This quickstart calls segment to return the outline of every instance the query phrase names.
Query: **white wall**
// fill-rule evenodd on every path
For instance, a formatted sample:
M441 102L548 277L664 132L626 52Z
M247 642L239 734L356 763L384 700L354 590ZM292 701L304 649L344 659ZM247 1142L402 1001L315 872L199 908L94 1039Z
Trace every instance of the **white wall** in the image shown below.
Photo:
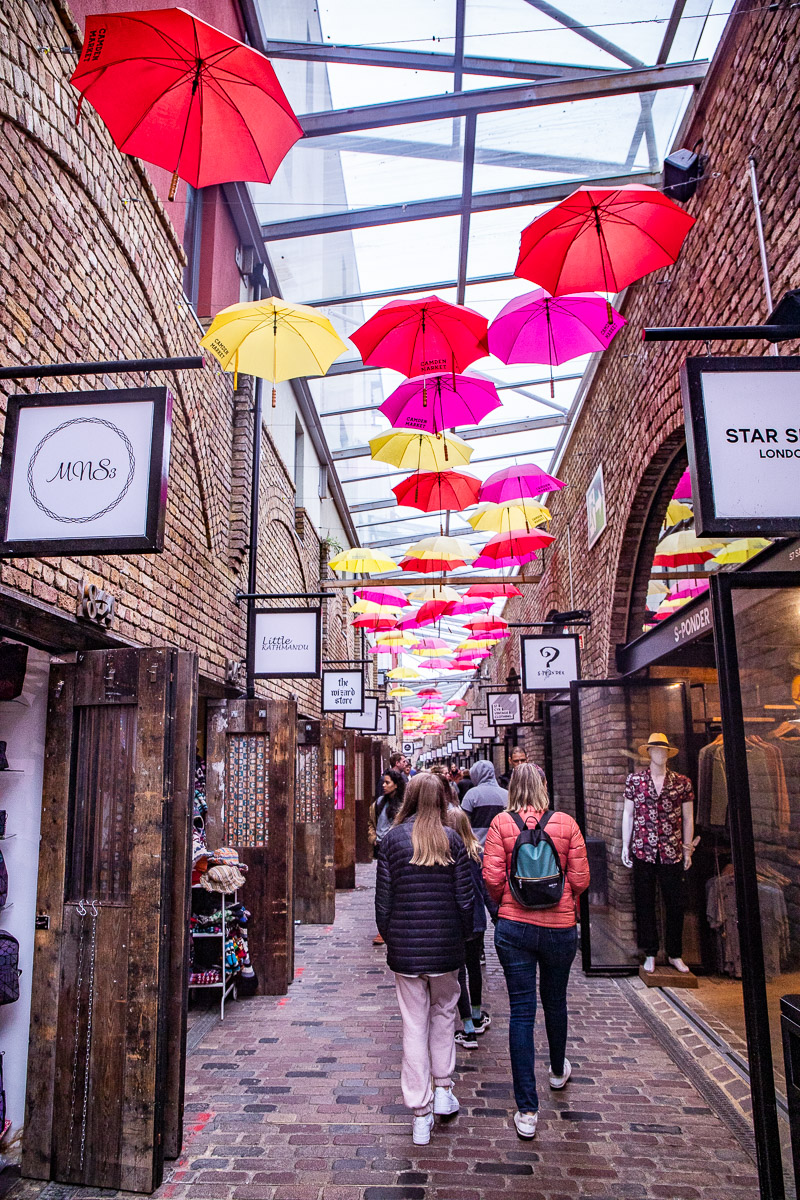
M7 1141L19 1133L23 1123L27 1064L39 849L47 699L50 656L31 647L28 654L26 677L22 696L16 701L0 702L0 740L6 741L10 772L0 772L0 808L7 811L6 838L0 845L7 867L9 882L7 908L0 911L0 927L17 937L20 944L20 999L15 1003L0 1007L0 1051L4 1052L3 1065L8 1117L12 1122Z

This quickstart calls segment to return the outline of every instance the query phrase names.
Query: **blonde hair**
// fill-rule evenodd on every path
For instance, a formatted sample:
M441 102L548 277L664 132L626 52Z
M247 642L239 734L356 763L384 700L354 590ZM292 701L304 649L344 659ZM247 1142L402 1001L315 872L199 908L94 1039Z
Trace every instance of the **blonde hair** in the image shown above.
M444 866L453 862L448 835L445 826L449 796L449 788L445 779L424 770L412 778L406 788L403 803L393 823L399 825L412 816L416 817L412 831L412 865L427 866Z
M446 819L448 824L461 838L465 846L468 856L477 862L481 862L481 846L474 834L467 814L460 808L449 808Z
M549 806L549 798L546 784L540 768L536 764L528 763L520 763L513 771L509 780L507 811L514 812L530 807L539 812L545 811Z

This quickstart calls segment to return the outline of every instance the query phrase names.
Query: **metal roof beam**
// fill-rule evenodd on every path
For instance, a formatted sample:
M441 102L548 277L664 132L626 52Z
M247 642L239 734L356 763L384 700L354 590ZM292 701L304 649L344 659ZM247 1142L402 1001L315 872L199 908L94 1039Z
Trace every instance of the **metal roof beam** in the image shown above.
M545 83L480 89L307 114L298 118L307 138L463 116L488 112L500 112L661 89L696 85L703 82L709 63L702 61L604 72L588 78L563 79Z
M401 286L388 289L313 300L303 300L305 304L312 307L336 306L397 296L419 294L447 289L454 289L457 285L457 279L428 282L419 285ZM502 274L476 277L467 280L468 286L501 282L506 282L515 278L514 274Z
M462 194L448 197L364 209L346 210L322 215L275 222L262 226L262 236L267 243L282 240L448 216L459 216L462 212ZM565 198L581 186L619 187L632 183L659 186L662 174L650 172L634 172L589 179L581 178L496 191L474 193L471 197L471 213L522 206L555 203Z
M268 40L262 50L269 58L337 63L347 65L361 65L410 70L455 73L457 56L443 53L364 47L354 45ZM548 63L525 60L510 60L483 56L465 55L463 61L463 73L473 75L487 75L499 78L534 79L559 79L565 76L590 77L600 73L600 69L576 64Z
M560 427L566 423L566 415L557 417L550 416L497 424L488 426L480 426L464 430L457 435L465 441L471 441L486 437L510 435L545 428ZM333 461L338 461L367 456L371 454L369 444L332 451Z
M603 50L611 56L631 67L639 67L644 65L642 60L631 54L601 35L581 21L560 10L545 0L525 0L529 5L563 26L575 32L582 38L591 44Z
M491 380L495 385L497 391L517 391L522 395L558 412L567 413L567 408L530 391L524 390L530 387L550 383L549 377L523 381L512 384L503 384L487 375L483 377ZM320 414L323 421L327 418L365 412L373 412L379 409L381 405L371 404L338 410L323 410ZM582 374L564 376L554 376L554 382L561 382L582 379Z

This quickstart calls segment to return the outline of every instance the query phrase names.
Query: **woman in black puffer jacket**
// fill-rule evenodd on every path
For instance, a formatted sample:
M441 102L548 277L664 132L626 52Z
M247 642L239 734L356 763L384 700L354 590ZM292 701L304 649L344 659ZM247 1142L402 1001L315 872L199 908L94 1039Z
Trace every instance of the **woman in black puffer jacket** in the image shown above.
M415 1144L428 1144L435 1114L451 1115L458 1111L458 1102L452 1093L452 1074L455 1064L455 1021L460 991L457 975L465 957L464 938L472 932L473 886L468 856L459 835L445 825L449 796L443 781L427 771L412 777L393 827L382 838L378 860L376 896L376 924L387 945L387 964L395 973L397 995L403 1022L403 1055L401 1081L404 1103L414 1111L413 1138Z

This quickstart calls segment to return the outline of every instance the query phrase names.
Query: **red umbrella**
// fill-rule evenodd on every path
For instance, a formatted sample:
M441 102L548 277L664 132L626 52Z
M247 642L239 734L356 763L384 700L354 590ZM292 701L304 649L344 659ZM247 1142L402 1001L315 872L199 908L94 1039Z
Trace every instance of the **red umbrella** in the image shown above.
M441 692L437 689L433 687L428 687L421 690L416 695L420 697L434 697L441 698Z
M289 149L303 133L269 61L263 55L178 7L87 16L82 56L70 80L82 94L77 111L86 97L102 118L119 149L173 172L169 198L173 199L179 176L196 188L229 181L270 182Z
M411 604L404 592L397 588L368 583L355 590L355 595L360 598L381 605L385 605L393 607L406 607Z
M590 290L614 293L652 271L675 262L684 240L695 220L674 201L658 190L641 185L628 185L618 188L580 187L567 198L537 218L523 231L515 274L533 281L555 296Z
M564 487L564 483L550 475L534 464L522 464L497 471L490 475L480 489L480 500L497 503L519 499L534 498L552 490L558 490Z
M390 421L392 426L418 429L435 434L444 430L478 423L502 404L494 384L488 379L465 375L438 374L434 376L418 376L400 385L380 406L380 410Z
M434 623L449 611L450 604L446 601L429 601L422 604L418 611L405 620L399 623L399 629L411 629Z
M385 631L396 628L397 623L395 618L382 617L378 614L367 614L352 621L352 627L357 628L363 628L374 632Z
M479 558L475 560L473 567L493 567L515 565L520 565L538 558L537 551L555 540L553 535L538 530L529 532L516 532L496 535L487 542Z
M485 597L493 599L500 597L505 597L522 596L521 590L511 583L505 584L493 584L477 583L470 586L466 593L466 597Z
M468 473L450 470L441 472L416 472L400 482L392 490L397 499L398 506L412 507L424 512L445 511L459 511L477 503L481 485L480 480Z
M459 698L447 702L450 707L459 707L468 705L468 701L464 698Z
M435 295L412 301L396 300L388 303L350 336L359 351L365 364L393 368L408 377L439 372L460 372L474 361L488 355L487 334L488 322L482 315L468 308L443 301Z
M467 628L474 632L478 631L487 632L492 632L496 630L506 630L508 627L508 622L501 617L480 619L465 623Z

